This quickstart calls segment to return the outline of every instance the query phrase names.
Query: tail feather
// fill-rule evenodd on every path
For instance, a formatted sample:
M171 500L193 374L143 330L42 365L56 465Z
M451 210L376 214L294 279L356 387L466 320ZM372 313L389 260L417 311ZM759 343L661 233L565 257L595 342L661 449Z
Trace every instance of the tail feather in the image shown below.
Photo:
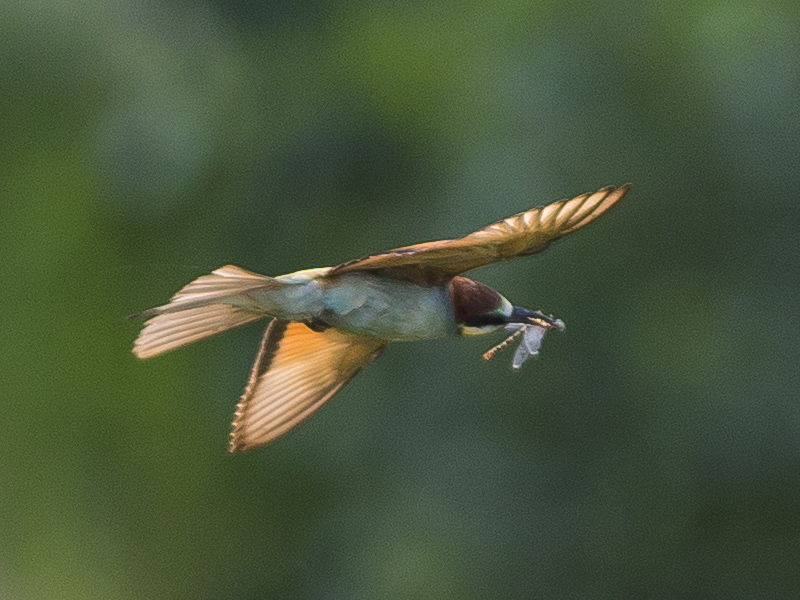
M133 352L138 358L147 358L264 317L266 313L246 293L254 290L276 288L284 284L269 277L256 274L234 266L228 265L191 282L172 297L169 304L151 309L130 317L134 319L149 318L134 345Z
M231 304L235 303L238 297L241 304L240 308L246 308L252 305L252 301L241 296L244 292L260 289L279 288L285 285L272 278L247 271L232 265L227 265L193 281L176 293L171 299L169 304L146 311L131 318L144 317L171 312L175 312L199 306L203 306L224 301Z
M254 313L224 304L188 308L179 312L166 312L149 319L134 344L133 353L139 358L148 358L176 348L245 324L264 317L264 313Z

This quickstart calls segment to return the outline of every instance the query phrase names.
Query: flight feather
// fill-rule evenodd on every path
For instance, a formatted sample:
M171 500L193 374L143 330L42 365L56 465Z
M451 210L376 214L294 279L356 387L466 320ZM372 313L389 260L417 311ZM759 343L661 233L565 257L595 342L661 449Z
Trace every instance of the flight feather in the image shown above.
M554 241L585 226L609 210L628 192L630 184L619 187L606 187L594 192L555 202L543 207L538 207L504 219L459 239L430 242L404 247L342 264L331 270L330 276L355 271L377 271L386 276L434 281L444 281L466 271L496 262L508 260L516 257L535 254L544 250Z
M365 365L379 356L387 341L351 334L331 328L321 332L313 331L302 323L273 319L266 331L245 392L238 406L231 436L230 451L247 450L266 444L286 432L315 411L342 388Z

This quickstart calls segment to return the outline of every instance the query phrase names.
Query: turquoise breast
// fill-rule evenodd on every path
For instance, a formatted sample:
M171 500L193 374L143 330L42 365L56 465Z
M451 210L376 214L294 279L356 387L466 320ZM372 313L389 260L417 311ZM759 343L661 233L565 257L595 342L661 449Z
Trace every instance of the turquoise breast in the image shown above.
M457 333L448 286L420 286L407 282L361 273L350 273L325 283L322 300L325 309L321 318L331 326L354 333L389 340L413 340L435 338Z

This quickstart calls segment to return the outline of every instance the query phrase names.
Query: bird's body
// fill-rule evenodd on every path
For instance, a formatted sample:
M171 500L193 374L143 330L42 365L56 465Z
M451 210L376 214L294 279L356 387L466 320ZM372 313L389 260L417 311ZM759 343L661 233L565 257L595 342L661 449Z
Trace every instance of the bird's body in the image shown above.
M331 327L359 335L382 339L403 341L435 338L457 333L450 291L448 284L424 285L357 272L330 277L327 270L322 274L305 284L308 293L315 298L311 323L316 323L318 328Z
M378 357L389 341L411 341L459 334L472 335L487 333L506 326L537 326L545 328L561 324L540 313L516 307L490 287L459 275L463 271L510 258L542 252L552 242L596 219L626 194L628 185L587 194L515 215L465 237L407 247L331 267L306 270L272 278L228 265L192 282L175 295L170 303L135 316L150 317L134 346L134 353L143 359L261 318L271 318L245 394L237 410L230 449L249 449L271 441L304 419L346 384L364 365Z

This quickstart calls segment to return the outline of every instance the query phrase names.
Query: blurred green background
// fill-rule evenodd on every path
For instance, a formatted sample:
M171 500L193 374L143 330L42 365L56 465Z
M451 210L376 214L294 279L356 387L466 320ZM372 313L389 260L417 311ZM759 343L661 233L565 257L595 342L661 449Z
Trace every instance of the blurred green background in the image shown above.
M800 584L800 3L787 1L611 2L497 1L261 1L3 0L0 27L0 399L0 599L170 598L438 599L443 598L797 598ZM268 275L333 264L400 245L459 235L532 206L629 180L634 190L609 216L539 256L474 273L519 304L552 312L569 324L566 334L548 336L541 359L512 374L510 351L485 364L479 357L502 336L393 345L315 417L269 447L244 455L227 455L227 433L263 328L254 325L144 363L129 353L140 326L123 317L161 303L188 281L229 262Z

